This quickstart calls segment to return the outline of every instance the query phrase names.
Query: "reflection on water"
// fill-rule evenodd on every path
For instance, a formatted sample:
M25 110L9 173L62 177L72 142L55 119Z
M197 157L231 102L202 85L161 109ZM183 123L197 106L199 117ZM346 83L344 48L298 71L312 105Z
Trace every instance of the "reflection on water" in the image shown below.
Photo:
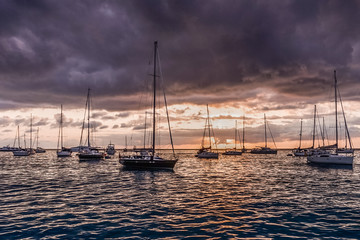
M79 162L76 157L56 159L55 151L34 156L14 158L11 153L0 153L0 238L95 238L161 238L180 239L189 237L206 238L286 238L293 238L299 236L305 238L357 238L358 233L360 205L359 200L360 194L359 165L355 165L352 169L308 165L305 159L286 156L287 152L281 152L276 156L264 156L245 154L241 156L223 156L218 160L200 160L193 157L195 152L187 151L179 154L180 159L173 171L131 171L123 169L115 158L94 162Z

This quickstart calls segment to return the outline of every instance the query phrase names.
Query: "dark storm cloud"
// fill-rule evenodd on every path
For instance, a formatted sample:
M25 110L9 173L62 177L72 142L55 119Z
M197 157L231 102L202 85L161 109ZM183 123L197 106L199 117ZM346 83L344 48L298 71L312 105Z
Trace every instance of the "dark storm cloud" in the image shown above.
M194 103L198 104L228 102L248 99L250 90L267 88L284 97L271 99L280 107L285 97L294 96L286 104L291 107L290 101L298 101L299 97L306 103L314 103L326 96L324 89L332 84L332 71L336 68L341 79L343 95L350 99L359 95L359 76L360 46L359 42L360 24L360 3L356 1L302 1L298 0L280 1L253 0L239 1L142 1L138 0L112 1L57 1L53 0L41 1L4 1L0 2L0 61L1 100L10 101L0 105L3 109L66 104L70 107L84 107L87 87L91 87L96 108L112 111L138 109L138 100L148 77L153 41L159 40L162 64L169 103ZM234 90L241 90L239 94L231 95Z

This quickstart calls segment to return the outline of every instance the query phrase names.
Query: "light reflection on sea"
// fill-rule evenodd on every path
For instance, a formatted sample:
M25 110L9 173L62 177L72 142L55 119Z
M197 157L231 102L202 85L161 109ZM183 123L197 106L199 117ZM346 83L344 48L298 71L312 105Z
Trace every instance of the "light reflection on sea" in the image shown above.
M352 169L334 168L326 168L308 165L304 158L286 157L287 151L280 151L278 155L265 156L245 154L241 156L223 156L218 160L200 160L194 157L194 151L184 151L179 154L180 159L173 171L132 171L124 170L115 158L97 162L79 162L77 158L57 159L54 151L29 157L14 158L11 153L0 153L0 238L96 238L143 239L164 238L168 239L207 238L219 239L228 238L291 238L354 239L358 238L360 221L360 196L359 165L355 164ZM356 156L355 163L359 162Z

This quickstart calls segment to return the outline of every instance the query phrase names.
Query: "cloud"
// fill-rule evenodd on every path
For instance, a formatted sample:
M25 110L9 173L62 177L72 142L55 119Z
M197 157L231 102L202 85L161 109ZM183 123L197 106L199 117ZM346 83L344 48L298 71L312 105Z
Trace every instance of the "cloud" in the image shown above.
M356 96L359 92L353 90L359 87L360 72L357 66L360 60L359 29L356 24L360 21L359 11L360 5L357 1L297 1L276 1L271 4L265 1L243 1L227 3L216 1L184 1L178 2L158 1L154 3L136 0L119 2L85 1L71 2L39 1L30 5L20 1L1 1L0 14L3 25L0 30L0 77L3 83L0 95L8 103L0 105L2 109L41 106L57 106L62 103L72 107L84 107L87 88L91 88L94 108L113 111L137 109L139 100L146 86L149 71L148 64L151 55L154 36L158 38L167 94L170 104L187 102L197 104L230 102L248 98L248 92L258 88L269 89L283 97L295 96L304 98L305 102L315 102L327 95L323 89L332 84L332 69L337 68L343 84L344 97ZM128 117L126 112L117 117ZM274 100L279 105L284 103Z

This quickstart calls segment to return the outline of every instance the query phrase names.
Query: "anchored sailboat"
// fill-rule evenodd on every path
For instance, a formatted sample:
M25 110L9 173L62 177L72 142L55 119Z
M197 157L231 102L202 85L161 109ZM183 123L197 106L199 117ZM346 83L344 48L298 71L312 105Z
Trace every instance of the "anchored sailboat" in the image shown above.
M237 121L235 121L235 135L234 142L235 140L234 146L234 150L228 150L223 153L223 155L242 155L242 152L237 150L236 147L238 132L237 125Z
M166 97L164 89L163 90L164 101L166 110L168 126L173 155L173 159L166 159L158 156L156 149L156 107L157 79L157 64L159 60L158 55L158 49L157 40L154 43L154 57L153 88L153 101L152 105L153 109L152 118L153 116L152 129L152 147L148 149L145 148L138 151L134 150L135 154L133 155L119 156L119 162L127 168L144 169L173 169L178 160L175 155L174 146L173 144L171 130L169 117L167 107ZM160 76L161 78L161 71Z
M267 125L266 116L264 113L264 117L265 135L265 147L263 147L252 149L250 153L255 154L277 154L277 150L276 149L272 149L267 146ZM274 144L276 148L276 145L274 139L270 131L271 136Z
M209 111L208 106L207 104L207 116L205 125L204 130L202 142L201 149L200 148L195 156L199 158L213 158L217 159L218 157L218 153L212 151L212 146L211 141L212 143L211 134L215 139L214 134L214 133L209 115ZM207 147L205 147L205 141L206 135L208 132L208 136L209 146Z
M26 145L25 143L25 148L22 148L20 144L20 136L19 125L17 128L17 135L18 145L18 149L14 150L13 153L14 156L29 156L30 154L30 152L27 148L26 150ZM25 135L24 137L24 144L25 142ZM15 140L16 142L16 139Z
M307 161L310 163L333 164L348 165L352 165L354 156L352 155L339 155L338 146L338 109L337 105L338 99L338 93L337 84L336 71L334 71L334 78L335 100L335 120L336 138L335 149L336 149L335 153L331 154L331 153L322 153L312 155L307 157ZM347 124L345 124L346 130L347 128ZM349 133L347 129L348 135ZM342 110L344 113L343 109Z
M44 153L47 151L41 147L39 147L39 127L37 130L36 143L36 147L35 152L38 153Z
M64 147L63 142L63 105L61 105L61 113L60 117L59 134L58 140L57 153L57 157L70 157L72 153L71 150L72 149L66 148ZM60 143L60 150L59 147L59 141Z
M91 102L90 101L90 89L89 87L88 91L85 110L85 114L87 111L87 147L84 148L80 150L78 155L79 159L80 160L84 161L89 160L99 160L104 159L105 155L105 153L99 151L96 147L92 147L90 143L91 136L90 131L91 126L90 125ZM83 123L83 129L84 127L85 123L84 125Z

